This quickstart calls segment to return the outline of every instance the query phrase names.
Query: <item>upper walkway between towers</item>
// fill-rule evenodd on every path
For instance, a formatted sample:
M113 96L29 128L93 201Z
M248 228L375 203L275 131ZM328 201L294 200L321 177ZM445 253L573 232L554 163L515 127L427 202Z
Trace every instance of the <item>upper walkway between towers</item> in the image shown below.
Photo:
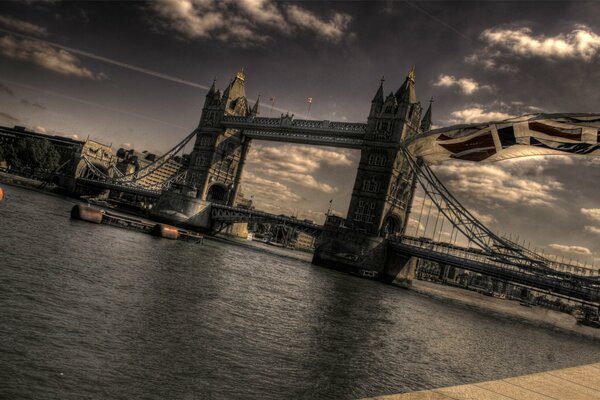
M339 122L324 120L314 120L294 119L292 115L282 114L280 118L232 116L224 116L220 123L226 128L238 129L243 130L243 134L250 138L262 140L317 145L357 149L361 148L367 128L366 123Z

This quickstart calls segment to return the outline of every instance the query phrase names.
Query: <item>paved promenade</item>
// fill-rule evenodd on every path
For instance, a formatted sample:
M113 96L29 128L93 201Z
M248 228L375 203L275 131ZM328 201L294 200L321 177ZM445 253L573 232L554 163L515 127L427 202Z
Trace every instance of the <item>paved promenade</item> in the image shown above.
M371 400L489 400L505 400L509 399L526 400L600 400L600 363L581 366L492 381L409 393L369 398Z

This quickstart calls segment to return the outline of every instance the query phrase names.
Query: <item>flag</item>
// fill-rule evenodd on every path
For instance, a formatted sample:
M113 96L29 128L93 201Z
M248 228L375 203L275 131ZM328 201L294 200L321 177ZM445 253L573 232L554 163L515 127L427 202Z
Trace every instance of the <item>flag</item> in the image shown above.
M270 102L274 102L275 101L275 97L271 97L269 100Z
M531 114L505 120L451 126L411 136L404 143L410 153L417 157L421 157L430 163L453 159L473 161L497 161L512 158L537 155L569 154L600 156L600 114L582 114Z
M308 97L307 100L308 103L312 103L313 99L312 97Z

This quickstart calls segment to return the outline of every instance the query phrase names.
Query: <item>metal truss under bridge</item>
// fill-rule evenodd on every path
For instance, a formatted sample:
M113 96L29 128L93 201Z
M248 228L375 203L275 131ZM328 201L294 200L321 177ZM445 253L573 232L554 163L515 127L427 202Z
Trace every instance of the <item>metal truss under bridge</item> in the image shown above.
M211 204L211 220L224 225L239 222L258 222L266 221L280 223L294 228L300 231L316 236L322 232L324 226L307 221L297 219L281 215L279 216L261 211L250 209L237 207L233 207L217 204Z

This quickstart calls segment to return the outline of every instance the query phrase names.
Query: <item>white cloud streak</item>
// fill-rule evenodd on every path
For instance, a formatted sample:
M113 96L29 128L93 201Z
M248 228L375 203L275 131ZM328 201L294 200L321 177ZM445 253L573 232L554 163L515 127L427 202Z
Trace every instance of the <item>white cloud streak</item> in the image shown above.
M597 59L600 52L600 35L596 34L592 29L584 25L575 25L572 31L551 36L541 34L535 35L529 27L509 28L498 27L484 30L480 35L480 39L484 42L484 47L464 59L468 62L482 65L485 69L493 69L505 71L516 71L517 67L513 65L516 58L537 58L547 60L556 60L560 59L579 60L585 62L592 62Z
M36 25L32 23L8 16L4 16L0 15L0 25L2 25L9 29L16 30L25 33L33 35L41 36L45 36L49 33L44 27Z
M487 111L480 107L474 106L476 107L469 107L462 110L455 111L450 113L451 119L449 122L453 124L466 123L472 123L490 121L499 121L514 117L513 116L504 112L496 111Z
M585 231L590 233L600 235L600 228L598 227L586 225L584 228Z
M209 86L204 85L172 76L164 74L112 59L87 52L40 39L27 35L20 34L15 32L0 28L0 32L7 33L11 35L16 36L38 42L42 44L64 50L68 52L117 66L137 72L184 85L201 89L208 90Z
M16 38L13 36L5 36L0 39L0 51L5 57L33 63L47 69L63 75L89 79L94 80L102 80L108 78L102 73L96 74L81 65L81 60L71 53L63 49L57 49L47 44L42 41Z
M600 208L581 208L580 212L588 218L592 220L600 222Z
M454 87L459 89L463 94L470 95L475 93L481 90L492 90L491 86L487 85L481 85L472 78L458 78L458 80L455 76L449 75L441 74L433 85L437 87L441 87L450 88Z
M593 253L587 248L582 246L568 245L556 244L552 243L554 244L549 244L548 247L561 252L579 255L590 255Z
M290 182L296 185L326 193L335 193L337 188L329 184L318 181L313 174L324 166L348 166L352 165L348 152L329 150L307 146L297 146L287 145L275 147L260 145L252 146L248 159L254 170L258 173Z
M193 0L151 2L149 8L156 17L152 19L164 29L175 32L185 39L214 39L232 45L243 47L251 47L263 44L276 34L283 34L289 36L299 31L310 32L327 41L338 42L347 34L350 23L352 19L350 15L338 12L333 12L329 20L323 19L306 9L295 4L289 5L281 4L271 0L231 0L215 1Z
M542 182L537 182L529 178L524 178L512 173L508 170L496 165L488 165L455 162L440 165L435 167L435 171L447 184L453 193L461 193L480 202L484 202L493 207L498 207L502 204L516 204L534 206L550 206L559 200L555 193L563 191L563 186L560 182L547 178Z

